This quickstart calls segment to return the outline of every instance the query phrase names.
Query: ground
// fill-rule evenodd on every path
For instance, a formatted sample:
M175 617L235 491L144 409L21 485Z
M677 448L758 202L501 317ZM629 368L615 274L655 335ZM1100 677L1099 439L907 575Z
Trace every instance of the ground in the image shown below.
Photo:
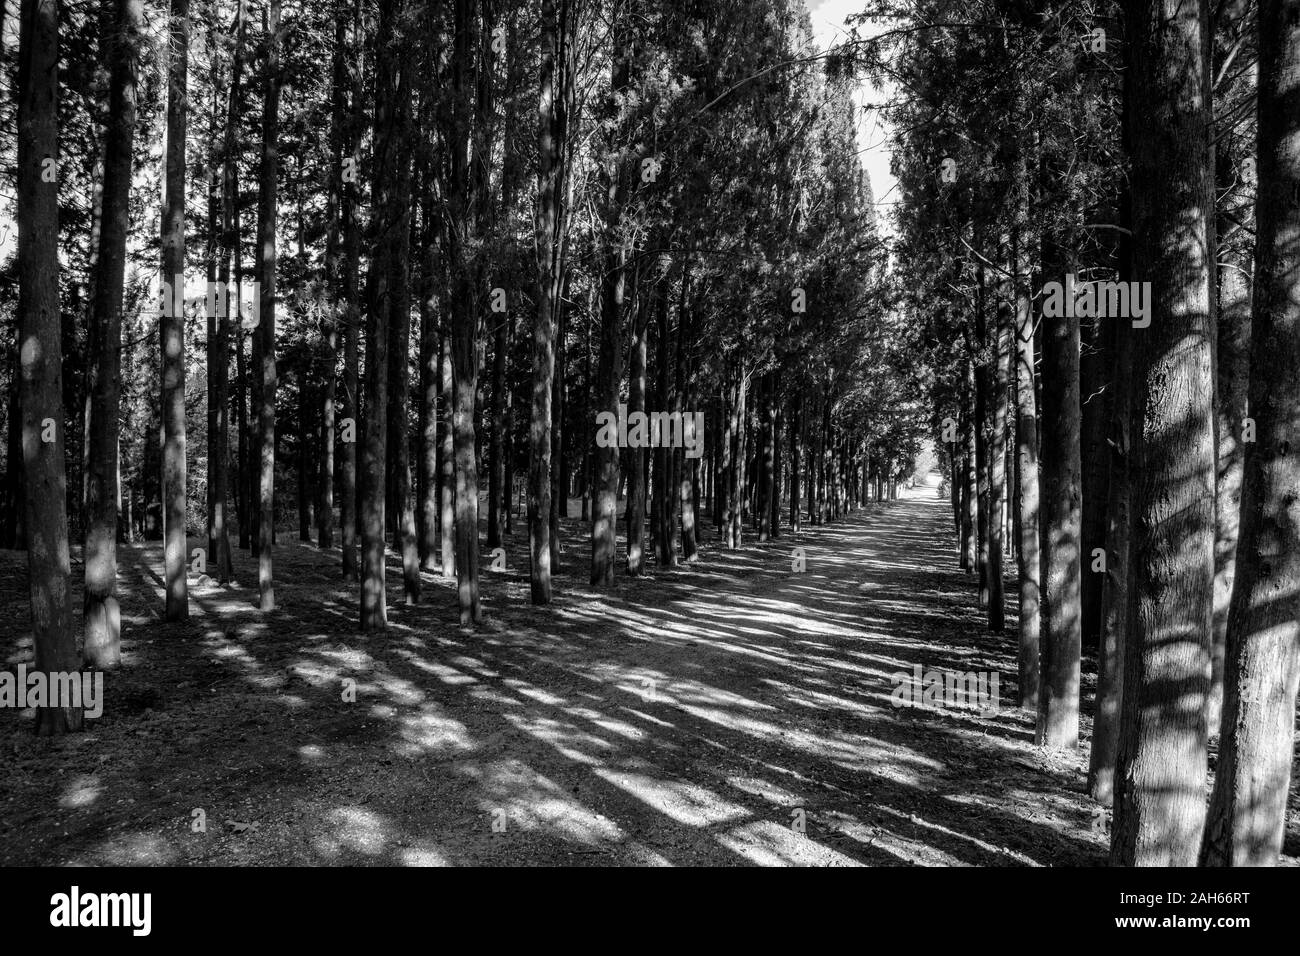
M1002 636L987 633L970 578L956 567L950 510L931 484L837 522L729 552L708 543L696 565L626 577L606 592L586 586L589 548L574 524L552 607L529 605L524 528L517 523L505 571L483 571L485 623L475 631L458 627L453 585L426 573L422 604L391 606L387 633L359 632L356 589L341 582L337 554L281 535L275 554L278 609L268 616L256 610L254 562L236 549L237 586L193 583L189 622L162 623L161 548L125 545L122 558L124 663L107 678L105 713L82 734L52 741L32 736L30 712L0 711L0 864L563 864L1084 865L1105 863L1108 819L1084 793L1088 749L1047 755L1032 746L1032 717L1016 707L1014 615ZM891 674L922 668L999 673L999 711L893 707ZM10 668L31 654L24 555L0 551L0 652ZM401 598L400 566L390 561L389 600ZM1292 816L1287 853L1296 856L1300 823Z

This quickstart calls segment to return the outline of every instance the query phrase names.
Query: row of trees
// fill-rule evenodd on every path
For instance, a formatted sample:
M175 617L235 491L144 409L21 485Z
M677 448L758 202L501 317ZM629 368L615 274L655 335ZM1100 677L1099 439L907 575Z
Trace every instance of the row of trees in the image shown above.
M1273 864L1280 853L1292 764L1300 647L1300 382L1300 332L1294 89L1300 61L1300 5L1284 0L1211 4L1156 0L974 5L937 1L872 9L907 25L866 60L898 84L899 265L911 313L924 329L936 430L946 443L961 564L977 576L991 631L1004 628L1003 552L1016 555L1020 704L1036 712L1041 745L1074 748L1079 740L1082 654L1097 660L1089 783L1094 798L1114 807L1112 858L1117 864ZM1044 285L1130 282L1133 297L1147 290L1146 315L1115 310L1119 294L1049 309ZM1220 737L1212 797L1205 799L1209 741Z
M889 287L870 185L859 161L847 60L813 50L807 16L795 0L693 3L549 0L340 0L336 3L107 0L97 6L22 0L17 76L18 336L10 345L21 372L9 409L2 544L28 546L38 667L76 669L69 541L85 543L84 662L112 668L121 654L117 543L140 528L163 536L166 620L188 617L189 531L206 539L207 570L220 585L233 583L236 547L256 556L259 607L275 610L276 522L293 504L301 538L337 551L343 577L358 581L361 628L386 626L388 549L401 557L403 601L420 601L424 571L454 575L461 623L480 621L480 537L494 550L513 532L514 491L524 476L532 601L552 601L572 496L590 525L589 581L608 585L615 575L622 498L626 574L692 560L705 534L705 501L725 546L739 547L747 519L761 540L889 494L913 458L926 423L906 319ZM620 409L705 415L701 454L597 443L597 415ZM78 713L43 711L42 732L76 728Z

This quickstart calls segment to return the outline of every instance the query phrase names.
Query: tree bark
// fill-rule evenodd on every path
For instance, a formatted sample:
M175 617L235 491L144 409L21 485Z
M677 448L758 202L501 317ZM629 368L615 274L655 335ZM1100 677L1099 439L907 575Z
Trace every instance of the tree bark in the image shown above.
M143 24L143 0L112 0L114 31L107 41L110 72L109 121L105 138L105 162L100 239L92 317L96 349L91 370L87 454L84 625L83 658L87 665L102 670L120 664L120 610L116 596L119 477L119 415L121 376L121 332L132 157L137 99L137 60Z
M280 69L280 0L269 0L263 21L267 45L262 124L263 143L259 181L259 257L260 295L259 324L255 333L259 338L259 490L258 557L259 607L264 613L275 609L273 558L275 514L274 503L274 480L276 449L276 395L277 383L275 331L277 184L279 162L278 143L278 113L281 82Z
M990 564L989 569L990 599L987 622L990 631L1001 634L1005 625L1005 603L1003 574L1004 526L1003 516L1006 499L1006 450L1008 430L1007 402L1011 381L1013 299L1009 283L1001 281L996 309L995 350L995 366L991 377L992 390L990 395L992 435L992 452L990 456Z
M169 288L160 325L160 345L162 354L163 478L165 554L165 620L173 622L188 618L187 579L185 413L185 323L184 312L185 224L184 219L188 94L187 85L189 30L188 0L170 0L169 39L165 205L162 228L162 271L165 290Z
M1287 797L1293 759L1297 690L1300 678L1300 446L1294 429L1300 415L1295 373L1300 362L1300 256L1294 241L1300 226L1300 134L1295 123L1295 100L1300 87L1300 1L1261 0L1258 17L1259 68L1258 91L1258 194L1256 252L1256 289L1252 311L1249 408L1257 428L1257 440L1246 447L1236 574L1228 622L1223 727L1201 865L1270 866L1277 863L1285 831Z
M1125 644L1124 692L1111 858L1117 865L1195 865L1205 817L1204 785L1207 760L1205 701L1208 692L1213 609L1215 473L1212 364L1215 332L1211 296L1210 219L1213 201L1211 176L1207 4L1164 0L1135 0L1129 5L1125 49L1132 84L1129 135L1132 151L1134 278L1151 282L1150 327L1136 329L1132 416L1132 595Z
M1030 264L1023 227L1027 225L1027 184L1017 205L1022 227L1013 232L1012 242L1014 269L1016 366L1015 371L1017 412L1016 433L1017 450L1018 564L1018 669L1019 703L1022 708L1037 712L1039 691L1040 591L1041 569L1039 525L1040 510L1039 487L1039 455L1034 358L1033 318L1030 297Z
M537 248L537 317L533 333L533 374L529 442L528 509L530 560L530 591L533 604L548 604L552 599L553 544L552 540L553 448L553 401L555 389L557 321L565 274L566 188L566 166L572 22L568 0L543 0L541 11L541 57L539 73L538 128L538 198L534 222ZM494 437L494 476L499 472L504 479L503 436ZM500 478L492 488L492 512L496 512ZM504 362L495 391L499 394L504 381ZM508 340L504 332L498 338L500 350ZM493 399L499 410L505 401Z
M359 365L361 354L360 334L361 324L360 291L360 232L357 219L358 193L358 159L361 131L364 121L364 97L360 77L364 75L365 44L362 36L361 1L357 0L353 8L353 53L357 62L356 71L349 79L350 105L344 145L350 173L342 178L341 221L343 249L343 297L341 312L343 327L343 393L341 407L342 425L351 433L340 436L342 458L339 477L341 569L344 580L355 581L359 578L358 549L358 490L357 475L358 453L356 438L361 426Z
M20 0L17 146L18 298L20 395L28 568L35 670L41 672L76 672L78 664L70 603L70 561L67 523L58 248L58 181L45 181L46 161L58 158L58 15L55 0ZM36 732L44 736L80 731L83 714L78 708L39 707Z
M1044 609L1040 646L1041 676L1035 741L1040 746L1073 749L1078 744L1081 661L1081 536L1082 532L1080 438L1080 331L1078 318L1067 316L1043 319L1041 484L1042 598ZM1054 248L1044 253L1044 262L1054 266L1061 261Z
M616 126L607 147L611 158L603 165L609 198L603 209L604 262L602 280L600 348L596 387L596 413L609 412L616 416L622 372L622 326L626 279L627 238L623 234L622 214L629 194L625 122L619 122L620 100L630 87L631 73L628 26L620 19L615 22L610 87L606 108ZM619 449L617 444L596 448L597 488L594 502L592 528L591 584L601 586L613 584L616 538L619 474Z

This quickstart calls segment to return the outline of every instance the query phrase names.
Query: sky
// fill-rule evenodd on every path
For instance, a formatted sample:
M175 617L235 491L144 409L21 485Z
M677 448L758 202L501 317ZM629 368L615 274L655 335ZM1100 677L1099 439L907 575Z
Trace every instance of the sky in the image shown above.
M859 110L857 134L863 164L869 174L882 228L891 232L891 221L888 215L892 203L898 199L894 178L890 172L889 128L876 109ZM847 37L847 31L844 22L847 17L861 12L865 5L864 0L804 0L809 10L816 44L823 50ZM873 92L867 82L861 81L854 100L862 107L870 100L880 101L889 95L889 90Z

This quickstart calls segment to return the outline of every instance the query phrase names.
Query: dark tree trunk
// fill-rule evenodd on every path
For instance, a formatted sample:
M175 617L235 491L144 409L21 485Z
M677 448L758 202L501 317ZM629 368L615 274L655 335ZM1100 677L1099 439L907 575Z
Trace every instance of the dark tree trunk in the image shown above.
M1043 320L1042 378L1041 513L1040 523L1043 615L1040 648L1041 672L1036 744L1073 750L1078 743L1081 658L1081 495L1079 362L1080 334L1078 317L1062 316ZM1050 245L1043 261L1055 265L1061 261Z
M318 546L323 549L333 547L334 513L334 488L337 397L338 333L341 308L347 300L346 282L341 267L340 242L345 126L348 120L348 94L349 84L347 64L346 8L341 0L336 0L332 57L329 193L327 199L327 235L325 270L331 293L328 312L322 332L323 346L323 379L320 431L320 463L318 476L317 525Z
M1105 401L1112 387L1114 356L1106 340L1111 325L1123 320L1112 317L1093 317L1081 332L1083 343L1080 362L1081 422L1080 426L1082 515L1081 532L1081 559L1083 567L1081 586L1081 646L1091 651L1098 649L1101 624L1101 604L1104 574L1093 570L1094 555L1105 543L1108 462L1104 451L1106 426Z
M121 328L132 159L137 96L137 60L143 23L143 0L112 0L114 32L108 40L110 72L110 108L105 140L105 162L100 239L92 317L93 337L96 345L89 386L88 442L87 453L84 624L83 658L87 665L102 670L120 664L120 611L116 595L119 476L119 415L121 376Z
M360 145L360 134L364 119L364 97L360 81L349 79L351 101L344 145L349 164L348 173L342 177L341 220L343 248L343 297L341 315L343 323L343 391L341 413L344 434L340 436L342 458L339 477L341 569L344 580L355 581L359 578L358 549L358 488L357 475L358 453L356 435L361 426L359 362L361 353L360 336L361 315L360 302L360 233L357 217L359 172L356 167ZM364 75L365 44L362 34L360 0L353 7L353 55L357 58L356 78Z
M1029 284L1031 278L1026 233L1028 215L1027 184L1022 185L1017 204L1017 227L1012 236L1012 258L1014 263L1015 325L1016 440L1017 444L1017 541L1019 614L1017 623L1019 703L1022 708L1037 712L1039 687L1040 599L1041 563L1039 525L1039 452L1034 357L1033 317ZM1022 163L1021 178L1025 175Z
M189 0L172 0L169 19L166 178L166 199L162 230L162 273L171 290L164 307L161 322L163 444L163 480L166 590L165 619L172 622L188 618L186 513L185 396L185 326L184 313L186 128L188 103L187 79L189 35Z
M58 155L58 18L55 0L20 0L17 139L18 305L23 464L26 491L24 520L28 536L28 572L35 670L41 672L75 672L78 664L70 601L70 562L67 521L58 246L58 183L44 181L44 159ZM81 730L82 711L74 708L39 707L36 732L46 736Z
M991 391L989 396L992 446L989 458L990 475L989 570L990 599L986 621L991 632L1002 633L1005 622L1005 605L1003 567L1004 537L1004 511L1006 500L1006 448L1008 431L1007 402L1011 381L1013 303L1009 282L1000 284L996 312L996 326L994 334L994 367L990 376Z
M475 61L476 25L472 0L456 0L454 7L454 33L452 63L452 118L449 204L454 225L449 234L449 251L454 270L452 283L450 345L453 406L452 424L455 489L454 541L458 607L462 626L480 622L481 616L478 586L478 475L475 418L477 393L477 343L479 291L474 285L478 276L476 243L482 231L483 217L477 214L476 202L487 203L488 197L481 194L479 175L485 175L491 147L483 143L489 134L481 128L486 119L482 95L478 96L479 121L475 136L471 137L471 77ZM490 2L483 0L484 33L490 37ZM471 145L475 158L473 175L469 163ZM491 67L485 59L484 69Z
M443 577L455 576L455 479L454 438L452 419L454 405L453 386L453 374L450 351L450 322L447 316L440 328L439 341L440 440L438 449L439 501L439 519L441 540L440 566Z
M654 491L653 524L657 565L661 568L676 565L677 557L673 542L672 518L673 482L673 452L670 444L671 436L662 429L654 457ZM660 267L661 277L655 290L656 338L657 413L669 412L673 407L672 386L672 374L668 364L671 351L669 320L669 266L661 259Z
M1251 306L1250 258L1248 252L1220 247L1218 277L1217 402L1217 438L1215 575L1211 691L1207 712L1207 730L1212 736L1220 730L1227 625L1234 583L1245 450L1242 431L1247 412L1250 366ZM1223 235L1229 223L1222 216L1218 234ZM1237 175L1236 169L1223 172L1223 179ZM1228 166L1226 155L1220 165Z
M263 109L262 152L259 182L259 254L260 297L259 324L255 333L259 339L259 477L258 572L260 609L265 612L275 609L273 566L274 522L274 477L276 450L276 395L277 383L275 330L277 183L279 161L278 144L278 113L281 81L280 72L280 0L269 0L264 22L267 46Z
M555 449L559 443L552 426L559 419L552 404L557 390L556 375L557 328L565 275L565 257L568 113L571 82L572 17L568 0L543 0L541 11L541 51L538 110L538 197L534 223L538 260L537 287L537 317L532 340L533 373L529 441L528 507L531 600L536 604L549 604L553 597L552 572L558 562L557 528L553 526ZM505 474L504 462L497 464L505 443L495 437L494 476ZM498 486L491 492L494 512L501 492ZM498 393L504 381L504 361L498 376ZM500 349L508 341L504 332L498 338Z
M625 511L627 571L632 576L640 575L644 570L645 519L647 508L647 490L645 484L645 467L646 449L640 445L633 446L630 442L624 461L627 473L627 494ZM630 421L632 413L646 413L648 334L648 319L644 286L638 281L632 308L633 319L629 361L627 413Z
M1251 324L1249 409L1257 427L1257 441L1246 448L1236 575L1228 621L1223 729L1201 865L1275 866L1282 848L1293 759L1297 689L1300 684L1300 484L1300 446L1294 429L1300 416L1295 370L1300 367L1300 256L1294 240L1300 225L1300 155L1296 149L1295 97L1300 71L1300 1L1261 0L1259 7L1258 155L1259 205L1257 210L1256 287Z
M1124 672L1124 644L1128 618L1131 516L1129 460L1133 359L1132 331L1130 323L1111 321L1107 327L1107 344L1114 354L1112 387L1108 390L1106 408L1108 423L1108 454L1106 564L1102 594L1102 615L1098 661L1098 675L1088 782L1090 795L1102 805L1112 805L1114 789L1114 776L1119 739ZM1121 242L1120 281L1130 280L1131 239ZM1126 210L1121 221L1126 227L1131 221ZM1130 205L1125 194L1122 207L1125 211Z
M411 483L409 427L411 308L410 297L411 209L411 118L409 105L411 85L408 69L403 71L396 87L393 116L394 162L391 179L392 202L397 214L392 225L388 312L390 342L389 355L388 467L392 480L392 511L394 522L394 549L402 556L404 601L408 604L419 603L421 582Z
M1132 418L1132 596L1125 645L1124 693L1111 858L1118 865L1195 865L1205 818L1204 784L1207 764L1205 700L1208 693L1213 615L1215 468L1212 372L1215 331L1211 294L1212 175L1209 168L1210 138L1207 2L1190 4L1176 0L1134 0L1128 10L1125 53L1132 86L1129 135L1132 159L1134 278L1151 282L1150 327L1136 329Z
M372 187L374 218L371 239L373 248L366 289L365 396L360 498L362 538L360 621L363 631L381 630L387 627L385 517L388 506L389 440L389 413L390 337L397 321L395 301L404 297L399 287L403 279L394 275L395 259L409 239L408 212L402 204L404 168L407 164L405 114L410 66L405 61L400 27L405 26L400 0L383 0L379 6L376 40L375 147Z
M420 281L419 402L419 450L417 460L418 552L421 568L430 572L437 568L436 554L439 534L439 407L440 385L439 323L441 315L441 281L438 260L438 229L436 219L432 160L425 155L425 183L419 197L422 234ZM432 63L426 63L425 99L431 98Z

